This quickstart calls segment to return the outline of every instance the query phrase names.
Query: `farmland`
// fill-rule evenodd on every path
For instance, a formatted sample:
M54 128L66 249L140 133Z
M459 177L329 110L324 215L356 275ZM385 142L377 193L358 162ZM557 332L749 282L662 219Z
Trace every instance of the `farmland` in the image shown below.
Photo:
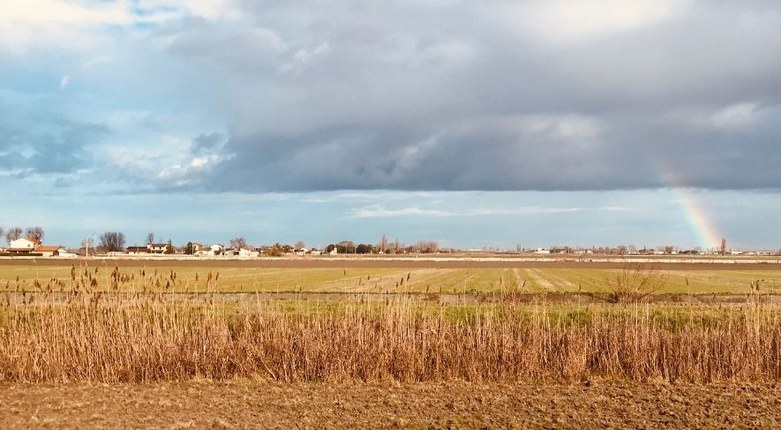
M612 268L566 267L481 267L446 267L397 264L392 267L369 267L338 262L326 267L234 267L207 262L200 266L180 265L171 262L152 264L104 261L98 262L49 265L45 263L0 265L0 291L34 291L34 285L49 286L54 290L66 288L74 277L86 275L95 279L97 290L107 292L111 290L112 274L119 273L123 291L137 291L147 288L168 292L205 292L230 293L278 292L331 293L385 293L394 294L445 293L449 294L518 292L531 294L550 293L605 293L614 288L616 278L634 268L629 265L616 265ZM751 293L758 287L764 293L781 294L781 270L776 266L757 265L751 269L707 266L703 269L695 265L683 270L670 265L660 270L656 264L640 270L654 275L656 285L653 292L659 294L731 294L738 295Z
M722 424L725 414L763 428L777 425L781 371L781 307L775 299L781 290L780 270L773 265L689 265L683 266L502 264L493 267L477 264L358 264L247 266L204 262L200 265L155 261L114 262L97 260L84 263L4 262L0 270L0 380L11 406L0 419L4 426L115 425L116 405L150 426L249 427L261 420L269 427L310 426L574 426L668 425L709 426ZM222 404L222 412L210 411L208 404ZM702 297L701 301L685 302L684 297ZM156 405L166 412L148 414ZM33 410L21 398L38 404ZM182 403L188 396L202 400Z

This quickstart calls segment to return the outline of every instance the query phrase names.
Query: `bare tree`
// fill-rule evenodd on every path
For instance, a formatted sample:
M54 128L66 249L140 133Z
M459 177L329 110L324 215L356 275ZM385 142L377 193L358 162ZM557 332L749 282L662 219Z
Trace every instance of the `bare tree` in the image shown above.
M100 237L100 247L106 252L110 252L123 251L125 243L125 237L123 233L119 232L104 232Z
M146 244L150 244L154 243L155 239L155 237L154 233L151 232L147 234Z
M607 297L608 301L616 303L621 302L635 302L643 300L648 296L655 293L665 285L664 278L655 267L645 267L639 263L625 265L621 271L612 278L607 278L607 284L610 290Z
M387 252L388 250L388 241L387 237L383 234L378 244L379 251L383 253Z
M233 249L237 250L242 249L247 249L248 247L247 243L244 237L237 237L230 240L230 245Z
M23 231L21 227L12 227L7 231L5 237L8 243L10 244L10 242L19 239L21 236Z
M44 233L43 227L38 226L33 227L27 227L25 233L25 237L29 240L33 242L41 243L43 241Z
M296 250L300 250L305 248L305 244L304 242L299 240L294 245L294 246Z
M415 247L418 252L425 253L436 253L439 249L439 244L435 241L419 241Z
M3 236L5 232L4 228L0 227L0 237L2 237Z

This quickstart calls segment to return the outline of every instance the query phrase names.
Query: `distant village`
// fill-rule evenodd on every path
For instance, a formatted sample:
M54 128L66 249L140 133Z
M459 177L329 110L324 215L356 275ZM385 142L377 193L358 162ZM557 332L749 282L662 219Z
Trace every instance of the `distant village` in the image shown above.
M411 246L404 246L398 242L391 244L381 242L377 245L369 244L356 244L351 241L346 241L330 244L322 249L314 247L306 247L303 242L298 242L294 245L276 243L271 245L251 246L242 238L234 238L227 244L222 243L206 244L192 241L178 247L171 242L156 242L151 240L145 245L124 246L124 237L121 233L109 232L101 236L100 241L94 245L88 237L79 248L69 248L65 246L42 243L41 236L30 235L25 237L8 238L8 247L0 247L0 257L54 257L69 258L97 256L119 257L124 256L150 256L234 257L243 258L298 256L309 256L351 254L397 254L420 253L448 253L456 251L449 249L440 249L435 242L420 242Z
M71 248L61 245L43 243L44 232L41 227L30 227L25 230L15 227L6 231L0 227L0 238L4 235L8 246L0 248L0 257L49 257L70 258L99 256L116 257L150 257L163 256L260 258L264 257L307 256L358 254L443 254L462 253L520 254L542 256L555 254L580 256L597 255L647 255L781 255L781 250L771 251L748 251L732 250L727 247L726 240L722 240L721 246L705 250L700 248L684 249L673 246L648 247L638 248L634 246L596 247L587 248L581 247L558 246L528 249L517 245L513 251L487 247L463 250L443 247L434 241L419 241L412 245L405 245L398 240L390 241L383 235L377 244L359 243L344 241L330 244L322 248L308 247L301 240L293 245L277 243L270 245L252 246L242 237L233 238L227 243L206 244L198 242L188 242L177 247L171 241L163 242L155 241L153 233L149 234L145 245L125 246L125 235L120 232L105 232L96 244L92 238L86 238L78 248Z

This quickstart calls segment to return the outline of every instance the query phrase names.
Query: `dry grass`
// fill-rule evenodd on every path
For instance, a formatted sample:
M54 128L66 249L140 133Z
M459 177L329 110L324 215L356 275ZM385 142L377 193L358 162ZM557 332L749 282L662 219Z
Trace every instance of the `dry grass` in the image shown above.
M719 308L680 307L676 311L648 304L604 305L563 311L553 305L523 305L510 300L476 305L435 305L398 297L379 302L357 300L326 306L308 302L284 303L260 300L232 305L215 303L208 293L188 302L160 292L159 277L142 285L141 291L105 295L98 290L92 274L73 271L70 280L55 283L68 292L54 301L50 286L38 285L34 296L26 293L20 303L6 299L0 314L0 380L34 382L83 380L100 382L185 380L202 377L217 379L256 377L282 381L373 380L432 381L442 380L501 381L532 379L578 380L596 377L622 380L747 381L776 381L781 379L781 307L761 303ZM116 290L122 286L122 273L112 272L108 280ZM207 291L213 288L219 277L210 273L205 281ZM174 272L166 275L172 284L178 278Z

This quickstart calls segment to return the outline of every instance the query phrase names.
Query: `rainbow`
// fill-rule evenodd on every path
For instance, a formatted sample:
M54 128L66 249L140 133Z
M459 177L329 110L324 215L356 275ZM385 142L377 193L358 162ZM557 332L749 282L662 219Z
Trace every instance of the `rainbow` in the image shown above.
M722 235L712 219L692 192L690 187L686 187L680 179L673 173L668 170L659 176L668 184L668 187L676 196L675 202L679 204L683 214L692 230L698 244L703 250L707 250L721 246Z
M676 201L679 203L682 210L698 241L698 245L704 250L708 250L712 248L719 247L721 242L721 235L713 220L709 217L707 213L688 189L673 187L671 188L677 197Z

